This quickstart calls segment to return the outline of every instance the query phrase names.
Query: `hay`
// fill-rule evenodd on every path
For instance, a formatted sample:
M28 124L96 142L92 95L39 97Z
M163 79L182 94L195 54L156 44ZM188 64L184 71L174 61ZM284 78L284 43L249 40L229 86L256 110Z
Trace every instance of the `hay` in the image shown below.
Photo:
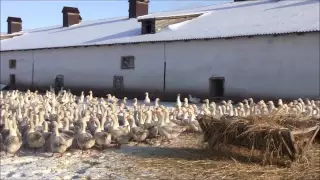
M278 114L274 114L270 115L259 115L244 117L236 117L224 116L219 119L209 116L203 116L197 119L204 133L203 140L208 143L210 149L217 150L223 145L230 145L245 148L249 150L258 150L263 156L264 161L281 157L289 157L292 161L296 160L298 156L303 154L309 146L319 130L318 121L312 120L307 117Z
M292 180L299 179L320 179L320 159L318 158L320 155L320 145L316 145L315 149L308 150L308 161L297 161L292 163L290 167L285 167L277 165L265 166L258 165L259 161L255 161L254 159L237 155L229 150L223 151L211 151L202 147L198 141L201 136L191 134L187 135L181 134L178 139L169 144L163 145L164 149L160 148L155 148L151 150L152 154L141 156L137 154L144 154L143 151L136 151L135 156L128 156L127 160L135 162L135 167L144 169L144 171L149 173L146 179L199 179L204 180L217 179L240 180L273 180L288 179ZM143 179L137 170L136 170L130 174L132 178L134 173L138 174L139 179Z

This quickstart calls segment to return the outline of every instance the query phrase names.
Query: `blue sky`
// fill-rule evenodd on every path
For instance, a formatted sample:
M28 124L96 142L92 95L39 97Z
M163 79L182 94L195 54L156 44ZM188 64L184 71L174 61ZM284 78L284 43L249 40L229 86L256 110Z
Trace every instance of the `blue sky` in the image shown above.
M128 6L129 8L128 0L111 0L87 1L83 0L79 1L60 1L56 0L52 1L38 0L25 0L21 1L15 0L0 0L1 4L1 32L7 32L7 23L6 21L8 16L21 17L23 22L23 29L31 29L41 27L56 25L62 23L62 15L61 11L64 6L78 7L80 11L83 21L88 20L101 19L110 17L123 16L128 16ZM149 9L149 13L155 12L164 11L209 5L231 1L232 0L170 0L150 0Z

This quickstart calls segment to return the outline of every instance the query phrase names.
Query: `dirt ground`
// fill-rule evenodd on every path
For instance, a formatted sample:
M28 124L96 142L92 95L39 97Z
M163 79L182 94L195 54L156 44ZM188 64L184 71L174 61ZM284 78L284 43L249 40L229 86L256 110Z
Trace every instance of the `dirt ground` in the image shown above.
M307 161L293 164L289 167L285 167L274 165L267 165L263 166L237 155L226 152L210 152L201 144L199 135L189 134L191 135L181 135L178 140L173 141L169 144L137 145L133 143L117 149L110 148L102 151L93 150L90 155L84 155L78 150L71 150L63 155L61 158L54 157L50 157L51 153L40 153L36 155L30 152L20 152L17 157L9 157L2 153L1 156L1 180L8 179L20 180L21 179L105 179L117 179L121 180L142 179L150 180L151 179L197 179L201 180L210 179L241 179L259 180L266 179L274 180L287 179L320 179L320 146L315 147L308 155L314 157Z

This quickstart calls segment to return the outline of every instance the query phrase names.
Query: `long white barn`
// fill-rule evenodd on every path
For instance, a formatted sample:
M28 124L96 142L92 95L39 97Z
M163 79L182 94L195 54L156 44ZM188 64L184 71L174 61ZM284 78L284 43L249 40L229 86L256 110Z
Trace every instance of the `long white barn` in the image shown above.
M47 88L51 85L54 86L56 77L63 74L63 85L74 91L91 89L97 92L113 92L131 94L140 93L143 97L143 92L147 91L163 97L172 95L189 93L203 97L216 97L237 98L250 97L273 98L290 98L303 97L316 98L320 97L320 70L319 37L320 27L319 9L320 5L319 0L264 0L234 2L183 10L148 14L148 2L141 2L137 0L130 0L129 7L129 17L120 17L90 21L81 21L79 9L65 7L62 14L64 20L62 24L55 26L31 30L19 30L22 22L19 18L8 19L8 35L1 35L1 49L0 84L9 84L17 88Z

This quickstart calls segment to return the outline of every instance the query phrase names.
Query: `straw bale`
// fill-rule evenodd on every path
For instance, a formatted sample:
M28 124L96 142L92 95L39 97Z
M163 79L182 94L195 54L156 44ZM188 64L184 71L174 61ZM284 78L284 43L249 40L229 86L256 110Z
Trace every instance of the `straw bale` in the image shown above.
M275 157L288 157L292 160L295 160L297 156L302 154L307 146L311 143L310 140L314 138L316 129L319 129L318 122L307 117L300 117L292 115L274 114L270 115L254 115L246 117L236 117L224 116L220 118L217 118L205 115L198 118L199 123L203 131L203 141L208 143L210 149L217 150L221 144L241 147L253 150L259 150L264 156Z

